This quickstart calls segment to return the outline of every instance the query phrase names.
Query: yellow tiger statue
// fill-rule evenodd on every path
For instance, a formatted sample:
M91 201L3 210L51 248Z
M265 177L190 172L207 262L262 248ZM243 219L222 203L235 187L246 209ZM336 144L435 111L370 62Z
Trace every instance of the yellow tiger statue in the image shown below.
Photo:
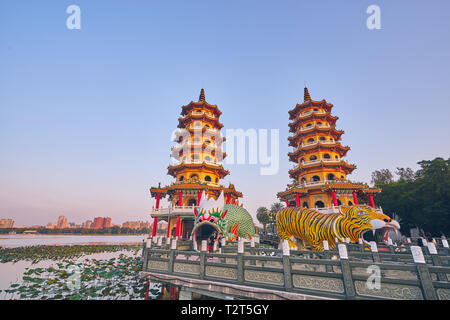
M392 219L386 215L378 212L372 207L364 205L347 206L343 205L339 207L339 213L322 214L315 210L306 208L294 207L288 207L279 211L276 218L277 230L280 241L284 240L288 240L290 248L295 247L304 248L307 243L312 249L318 251L323 251L323 241L327 240L330 248L336 247L336 238L340 241L345 241L348 237L351 242L358 242L361 237L365 243L369 244L364 238L365 234L379 229L385 234L391 230L399 230L400 226L398 222Z

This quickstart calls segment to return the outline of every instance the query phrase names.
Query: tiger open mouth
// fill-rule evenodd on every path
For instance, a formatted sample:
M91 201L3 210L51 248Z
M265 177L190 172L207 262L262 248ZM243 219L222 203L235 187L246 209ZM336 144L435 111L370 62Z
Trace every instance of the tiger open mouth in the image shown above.
M377 241L376 233L382 234L381 235L383 239L383 240L387 242L389 237L389 232L393 230L397 233L400 228L400 225L395 220L391 220L391 222L387 223L382 227L377 229L366 229L361 233L361 237L364 243L368 245L370 245L371 240L372 241Z

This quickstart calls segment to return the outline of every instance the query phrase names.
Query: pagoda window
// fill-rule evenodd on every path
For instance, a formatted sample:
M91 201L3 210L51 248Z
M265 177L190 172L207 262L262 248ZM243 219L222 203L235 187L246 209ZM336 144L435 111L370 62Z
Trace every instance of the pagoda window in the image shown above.
M219 180L216 176L215 181L216 184L217 182L218 184Z
M342 175L341 174L341 179L345 179L346 178Z
M325 153L323 157L325 158L323 159L329 159L332 157L330 155L326 153L326 155Z
M190 199L188 202L188 206L196 206L197 205L197 201L194 199Z
M207 128L212 128L207 124L204 126Z
M209 176L205 176L204 180L208 182L211 182L211 177Z
M354 204L350 201L348 201L348 205L351 206Z
M307 183L306 177L305 179L304 176L301 180L302 185L303 184Z
M211 161L211 158L209 156L205 156L204 159L206 161Z
M322 124L322 122L317 122L317 125L321 126Z
M305 208L309 208L309 207L307 202L303 202L303 203L302 207Z
M310 124L309 122L306 126L306 128L308 128L312 126L311 122Z
M315 182L320 181L320 177L316 175L317 176L313 176L311 179L311 182Z
M335 159L338 160L339 160L339 158L336 154Z
M321 136L320 139L322 141L326 141L326 138L323 136Z
M310 158L310 162L311 161L317 160L317 156L315 155L311 155L313 156L310 156L309 160Z
M302 165L305 161L305 159L303 158L301 158L300 162Z
M315 139L311 138L310 139L309 138L307 142L310 143L314 142L314 140Z
M328 174L327 179L330 180L335 180L335 178L334 174Z
M315 203L315 207L318 208L324 208L325 206L323 202L322 201L318 201Z
M197 179L198 181L199 178L197 174L192 174L190 177L190 179Z
M184 180L184 176L180 176L179 179L180 182Z
M314 110L315 112L319 111L316 107Z

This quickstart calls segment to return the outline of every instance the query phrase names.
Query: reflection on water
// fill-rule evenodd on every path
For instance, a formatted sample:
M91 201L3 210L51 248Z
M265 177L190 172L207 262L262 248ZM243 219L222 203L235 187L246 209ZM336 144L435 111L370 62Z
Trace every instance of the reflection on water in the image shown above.
M99 244L97 245L116 244L141 244L147 235L19 235L0 235L0 247L10 248L15 247L45 245L92 245Z

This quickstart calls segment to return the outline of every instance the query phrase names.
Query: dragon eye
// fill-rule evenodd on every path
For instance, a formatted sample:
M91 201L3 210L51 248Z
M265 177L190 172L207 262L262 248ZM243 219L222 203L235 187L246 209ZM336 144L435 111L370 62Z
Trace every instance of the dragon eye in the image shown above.
M364 211L360 211L356 214L359 216L361 216L365 215L365 212Z

